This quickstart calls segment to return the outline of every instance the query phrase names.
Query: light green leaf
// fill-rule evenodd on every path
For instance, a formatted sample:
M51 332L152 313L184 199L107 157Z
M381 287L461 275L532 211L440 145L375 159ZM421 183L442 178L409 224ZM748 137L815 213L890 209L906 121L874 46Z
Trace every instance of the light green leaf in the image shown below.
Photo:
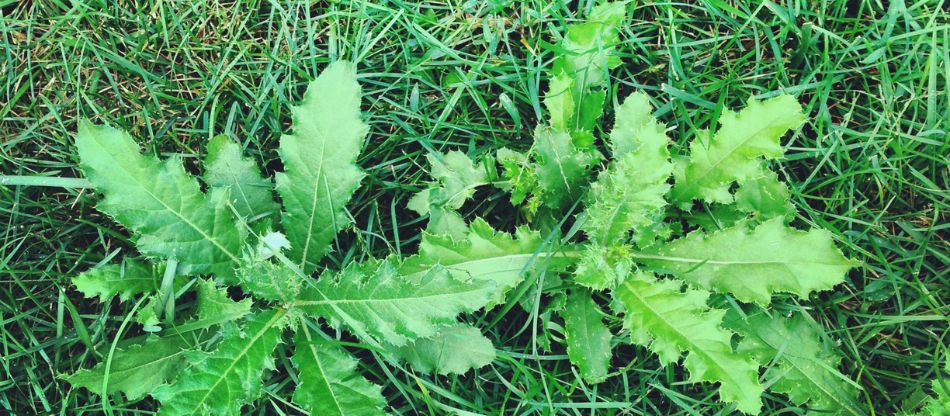
M301 322L295 338L295 351L292 360L299 373L296 389L292 400L312 415L363 416L384 415L385 400L382 395L380 386L372 384L356 372L357 360L342 348L327 340L321 339Z
M439 266L431 268L427 272L406 276L398 274L395 266L389 261L383 261L377 265L370 264L349 267L336 275L324 274L316 284L304 288L299 299L294 304L305 312L325 318L335 327L345 324L358 335L368 334L378 341L397 346L405 345L410 341L435 335L440 327L454 323L458 314L471 312L485 306L495 290L495 284L486 280L463 281Z
M664 131L664 127L651 116L652 107L647 96L642 93L634 93L628 97L618 109L610 143L615 158L608 168L600 174L587 195L585 215L581 227L592 242L584 252L575 274L575 282L595 290L600 290L611 287L623 281L632 264L627 254L629 250L627 242L632 231L638 238L643 233L651 234L662 218L666 204L664 196L669 189L667 181L672 171L672 165L667 148L670 142Z
M351 221L346 212L346 205L366 174L355 164L369 127L360 118L360 87L357 81L354 65L346 62L331 63L309 86L301 104L293 108L293 133L281 137L279 152L285 171L276 175L277 190L283 201L285 211L281 219L285 233L291 244L290 258L296 261L306 273L314 272L317 263L328 251L338 231L347 227Z
M393 349L396 355L407 362L415 369L423 373L437 373L441 375L456 374L461 375L473 369L477 369L490 364L495 358L496 354L492 342L481 333L478 328L469 325L459 324L453 324L440 329L434 336L416 340L404 346Z
M775 173L771 171L766 171L764 176L747 180L740 183L735 195L736 207L741 211L754 214L757 220L762 221L777 217L784 218L786 223L792 220L795 214L795 208L789 200L789 190L785 183L780 181Z
M641 229L651 227L661 219L666 203L664 196L670 187L667 182L672 172L672 164L669 159L668 145L670 141L664 132L664 126L651 117L652 107L647 96L642 93L633 93L617 110L615 125L611 133L611 144L615 158L606 171L602 172L591 186L586 209L587 218L583 225L583 229L590 239L599 245L622 245L628 238L628 232L639 233Z
M718 292L731 294L741 301L767 305L774 293L793 293L805 299L813 291L827 290L843 282L848 270L858 265L857 261L846 259L835 246L830 233L822 229L801 231L785 226L782 218L774 218L756 226L751 232L744 223L707 235L698 231L678 240L648 249L641 259L645 264L673 273L694 285Z
M243 241L235 219L226 205L225 193L214 191L208 197L200 191L197 181L186 173L178 157L169 158L163 165L157 158L140 154L138 146L128 134L107 126L95 126L83 120L76 137L81 169L86 177L105 197L96 207L136 233L136 247L145 255L178 259L178 273L184 275L213 273L226 280L233 275L233 268L238 260Z
M582 289L574 289L568 296L566 307L562 314L565 324L564 329L568 355L572 363L578 367L585 381L589 383L598 383L606 381L611 353L611 347L610 343L612 335L603 322L603 313L591 297L590 292Z
M263 178L257 165L253 160L243 158L241 146L233 141L226 135L218 135L211 140L208 146L208 153L204 162L205 169L204 180L212 188L225 189L229 191L229 199L236 210L244 219L251 220L273 216L279 212L279 205L274 201L272 192L273 188L272 182L268 179Z
M149 338L145 343L117 349L112 357L107 388L107 393L123 392L130 401L138 400L160 385L175 378L185 363L185 353L194 347L193 340L187 337L175 336ZM93 368L80 370L73 374L63 378L73 386L85 388L101 396L105 370L105 363L100 363Z
M708 132L700 132L690 145L690 161L681 169L677 169L672 199L687 207L693 199L702 199L708 202L731 203L733 198L729 191L730 185L736 181L743 182L763 175L762 158L775 159L784 156L779 140L787 131L798 128L805 120L802 107L793 96L781 95L764 101L750 99L746 108L737 113L725 109L721 116L719 129L710 142Z
M72 281L78 291L88 298L98 297L101 303L117 295L121 301L125 301L136 295L158 291L159 283L156 279L151 268L136 260L126 259L123 263L106 265L98 268L88 270L73 278Z
M683 365L689 370L691 382L720 382L719 393L720 401L737 404L739 410L748 414L757 414L761 408L761 396L763 389L758 380L758 366L748 353L733 352L731 344L732 333L720 327L725 311L710 308L705 304L709 293L701 290L691 289L681 291L682 283L674 280L659 281L648 273L640 272L630 277L613 292L613 296L623 307L626 327L631 331L633 342L646 346L659 356L661 362L667 364L677 361L682 353L688 353Z
M538 182L542 192L541 198L546 205L554 209L561 209L567 207L581 195L590 177L590 169L599 160L599 155L593 151L580 150L574 144L569 133L540 126L535 130L535 142Z
M534 263L552 261L556 264L564 263L564 259L552 258L548 259L547 254L541 252L544 241L538 233L524 228L517 229L514 235L495 231L484 219L476 218L459 239L423 233L418 255L409 258L399 266L399 273L413 277L426 273L433 267L440 266L446 269L458 280L466 280L470 279L494 282L495 289L490 306L504 302L507 292L519 284Z
M788 395L792 402L799 406L807 402L809 410L817 414L847 414L860 416L865 414L855 400L856 388L846 381L847 377L837 371L840 359L822 340L822 331L798 314L788 318L777 315L770 317L764 313L755 313L744 319L737 313L729 313L725 324L743 337L738 347L739 352L749 354L762 364L774 362L766 376L770 390Z
M189 358L190 365L179 376L174 383L159 386L152 395L163 404L157 414L163 416L178 415L239 414L242 406L257 398L261 394L263 371L273 368L273 354L279 340L283 325L284 309L259 312L251 316L241 328L233 324L223 332L224 338L214 352L197 354Z
M177 326L169 327L163 337L152 336L143 343L117 348L111 359L107 389L107 393L123 392L130 401L141 398L159 386L174 379L185 365L186 355L201 343L212 336L212 332L198 332L201 330L241 318L248 313L251 305L250 299L239 302L230 301L225 290L216 288L213 282L200 280L198 284L198 318ZM101 395L106 369L105 361L90 369L83 369L62 378L74 386L86 388L95 393Z
M559 44L561 55L555 60L551 73L551 85L545 97L545 104L552 116L551 125L556 129L569 132L578 131L590 132L602 112L605 96L603 88L607 82L608 70L617 66L620 62L614 54L614 47L619 41L619 28L625 17L625 2L599 4L592 10L586 21L570 25L565 36Z

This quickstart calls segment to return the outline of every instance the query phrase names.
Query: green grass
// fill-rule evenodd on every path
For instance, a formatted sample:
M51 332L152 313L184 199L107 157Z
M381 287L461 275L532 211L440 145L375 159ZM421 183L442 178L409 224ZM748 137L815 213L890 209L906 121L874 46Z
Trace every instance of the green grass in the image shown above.
M414 251L422 223L405 207L410 195L424 186L427 149L455 149L481 155L503 146L525 149L542 114L539 94L563 27L594 1L567 6L545 1L520 2L497 10L479 1L423 2L198 2L80 2L0 0L0 174L78 177L71 137L81 116L129 129L151 151L181 154L192 169L210 137L223 132L238 138L269 172L280 169L275 142L289 126L288 104L299 99L308 80L333 59L358 61L371 136L360 162L369 174L350 207L358 229L345 235L330 261L342 263L368 255ZM788 158L775 166L791 187L800 225L829 228L849 255L865 262L846 284L801 305L839 341L843 371L863 387L860 399L876 415L894 414L926 393L950 341L950 191L950 14L944 1L919 2L835 1L735 2L711 1L629 5L633 16L618 48L624 64L612 72L612 98L638 88L658 100L658 115L681 145L714 122L723 107L740 108L748 96L767 97L784 90L800 97L811 122L787 141ZM107 347L132 305L86 301L69 286L71 277L112 255L135 254L126 231L94 209L95 197L82 188L0 186L0 413L31 414L101 412L101 398L55 380L56 375L92 365ZM612 362L618 370L604 385L586 385L572 369L563 350L541 351L542 335L561 337L559 322L512 309L475 315L500 350L495 364L462 377L432 377L385 364L356 344L366 376L381 384L396 414L443 413L452 409L485 414L615 414L727 414L711 386L684 384L685 375L673 366L662 368L651 354L628 345L619 346ZM291 363L278 361L253 414L298 414L289 402ZM510 227L516 215L502 193L487 189L464 211ZM782 396L767 395L767 413L789 412L793 406ZM153 403L128 404L113 396L112 410L148 409Z

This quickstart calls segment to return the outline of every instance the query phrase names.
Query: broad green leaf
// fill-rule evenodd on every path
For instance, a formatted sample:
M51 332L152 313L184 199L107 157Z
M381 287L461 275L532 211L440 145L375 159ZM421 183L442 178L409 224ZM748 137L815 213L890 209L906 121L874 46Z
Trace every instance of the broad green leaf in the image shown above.
M250 299L239 302L230 301L225 290L216 288L213 282L201 280L198 285L198 317L181 325L169 328L163 336L152 336L143 343L117 348L112 356L107 386L107 393L123 392L129 400L136 400L151 392L159 386L174 379L185 365L186 355L211 336L212 332L198 332L204 329L241 318L249 312L251 304ZM90 369L84 369L63 378L74 386L87 388L91 391L101 395L107 366L103 362Z
M178 273L184 275L213 273L226 280L233 275L233 268L239 259L243 238L227 205L226 192L214 191L208 196L201 192L196 180L186 173L178 157L169 158L164 164L154 157L142 155L133 139L122 131L106 126L95 126L83 120L76 137L81 169L86 177L105 198L97 205L98 209L110 215L136 234L136 247L147 256L178 259Z
M729 186L735 181L743 182L763 175L762 159L777 159L784 155L779 140L787 131L798 128L805 119L801 105L793 96L782 95L763 101L750 99L746 108L737 113L725 109L721 116L719 129L710 141L708 132L700 132L690 145L690 158L688 163L675 171L676 176L672 199L687 207L693 199L702 199L708 202L731 203L734 197L729 193Z
M551 84L545 98L545 104L551 114L551 124L555 129L568 132L581 131L590 132L601 115L605 97L604 87L607 82L608 70L617 66L620 62L614 54L614 47L619 41L619 28L625 17L625 2L599 4L593 9L585 22L570 25L565 36L559 44L561 55L555 60L551 73Z
M599 154L590 151L577 149L569 133L540 126L535 130L535 142L538 182L542 192L541 199L548 206L553 209L561 209L567 207L581 195L590 177L590 170L599 158Z
M356 372L357 360L342 348L312 332L302 322L295 335L295 351L292 360L298 371L297 387L293 395L293 401L312 415L359 416L385 415L383 409L386 405L380 386L372 384Z
M353 329L357 335L367 334L382 342L397 346L405 345L410 341L435 335L440 327L454 323L458 314L471 312L485 306L489 301L496 287L488 280L460 280L440 266L434 267L425 272L408 276L398 274L395 266L389 261L383 261L376 266L369 264L358 267L352 266L335 275L324 274L316 284L304 288L299 299L294 304L305 312L327 319L335 328L343 324Z
M273 199L273 183L268 179L263 178L257 164L252 160L243 158L241 146L233 141L226 135L218 135L209 142L208 153L204 162L204 180L211 187L229 190L229 198L236 211L245 219L252 220L274 216L279 212L279 206Z
M232 324L223 331L223 339L212 353L195 354L189 357L189 365L178 377L174 383L160 386L152 394L162 405L157 415L164 416L174 415L239 414L242 406L257 398L261 394L263 371L273 368L273 354L281 335L285 311L280 309L259 312L249 317L242 327Z
M742 223L727 229L709 234L696 231L683 238L647 250L641 261L660 270L673 273L694 285L718 292L731 294L741 301L767 305L774 293L790 293L806 298L811 292L831 289L844 281L847 271L859 264L843 256L835 246L830 232L817 228L806 232L785 226L783 218L774 218L757 226L752 230Z
M431 337L416 340L404 346L393 349L396 355L407 362L415 369L423 373L437 373L441 375L456 374L462 375L471 370L480 368L490 364L495 359L496 353L492 342L481 333L478 328L469 325L459 324L453 324L438 330L436 334Z
M296 298L299 293L304 282L288 265L278 264L265 260L253 260L244 263L238 270L238 275L242 288L259 298L280 302L288 302Z
M538 233L524 228L517 229L514 235L495 231L484 219L476 218L467 229L463 231L463 238L457 239L424 233L419 249L419 255L408 258L399 266L399 273L411 277L425 273L433 267L440 266L446 269L457 279L462 280L472 279L494 282L495 289L490 306L504 302L507 292L522 282L525 274L536 263L549 261L548 254L541 252L544 241ZM564 259L553 258L549 260L558 264L563 263Z
M770 390L788 395L792 402L799 406L807 402L809 410L817 414L834 414L865 415L860 406L855 400L857 389L846 381L847 377L836 371L840 359L822 340L822 331L798 314L788 318L777 315L770 317L764 313L755 313L744 319L737 313L729 313L725 324L743 337L737 348L739 352L749 354L762 364L773 363L766 377Z
M709 308L706 303L709 293L701 290L693 289L681 290L683 283L673 280L657 280L650 273L640 272L628 278L612 295L623 307L626 327L630 330L634 343L647 346L658 355L664 365L677 361L683 352L688 353L683 364L689 371L691 382L720 382L719 393L720 401L737 404L739 410L748 414L757 414L761 407L762 386L758 383L758 366L748 353L733 351L731 344L732 333L720 327L725 311Z
M329 65L309 86L301 104L293 108L293 134L281 136L279 152L285 171L276 175L276 186L284 205L284 211L281 219L285 233L291 244L290 257L307 273L314 271L317 263L328 251L338 231L347 227L351 221L346 212L346 205L366 174L355 164L369 127L361 120L360 106L361 92L354 65L346 62L336 62Z
M615 125L611 133L611 143L614 159L606 171L602 172L591 186L586 209L587 218L583 225L583 229L590 239L598 244L607 245L623 244L631 231L637 234L642 229L651 227L661 219L666 203L664 196L669 189L668 179L673 171L667 148L670 142L664 132L664 127L651 116L652 109L648 97L642 93L633 93L617 110Z
M136 260L127 259L120 264L112 264L85 271L71 280L78 290L87 298L99 297L100 302L104 302L118 294L121 301L125 301L136 295L158 291L159 283L150 267Z
M741 211L754 214L756 219L762 221L777 217L784 218L787 223L794 218L795 208L789 200L789 190L785 183L780 181L775 173L771 171L766 171L764 176L741 182L735 194L736 207Z
M145 343L116 349L111 361L106 393L123 392L130 401L140 399L157 387L175 378L185 363L185 353L195 347L195 340L190 337L175 336L151 337ZM63 378L73 386L85 388L101 396L106 367L104 362L90 369L83 369Z
M611 351L610 343L612 335L603 322L603 313L591 297L590 292L582 289L575 289L568 295L566 307L562 314L565 322L564 332L568 355L572 363L578 367L585 381L589 383L599 383L604 381L607 377Z
M666 203L664 196L670 188L667 182L672 170L668 149L669 141L664 132L664 127L651 116L652 107L647 96L642 93L634 93L628 97L616 112L616 121L611 133L610 143L614 158L608 169L600 173L587 195L586 208L582 227L591 243L584 252L575 274L575 282L595 290L601 290L615 285L623 281L632 264L627 254L629 250L626 243L632 231L638 238L651 233L663 216Z

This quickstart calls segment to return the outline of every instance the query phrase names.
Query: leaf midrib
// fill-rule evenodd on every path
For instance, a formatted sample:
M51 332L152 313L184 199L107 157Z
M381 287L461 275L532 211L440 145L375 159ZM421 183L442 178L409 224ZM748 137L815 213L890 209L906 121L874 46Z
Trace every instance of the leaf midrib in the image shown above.
M314 362L316 363L323 381L333 400L338 415L344 415L344 410L337 397L336 393L333 388L329 378L325 372L320 358L317 352L308 328L307 328L306 323L301 323L302 330L307 340L309 349L314 358Z
M274 315L254 336L231 362L227 369L220 373L219 377L211 387L207 389L205 395L198 401L193 409L190 413L194 416L200 410L200 406L206 401L211 394L233 369L238 361L245 356L248 352L267 331L271 329L275 322L283 316L286 311L285 309L278 309Z
M451 298L485 291L486 287L478 287L474 289L456 292L434 294L430 295L393 298L365 299L332 299L323 294L325 300L301 301L296 301L291 304L294 306L309 306L330 305L351 304L374 303L397 303L401 301L417 301L444 298Z
M637 298L639 302L670 329L683 339L687 341L690 345L694 347L687 350L688 353L696 353L702 355L705 359L707 365L714 366L719 369L721 374L725 374L725 378L729 378L733 385L738 387L742 384L736 381L732 376L732 371L721 366L717 360L715 360L695 343L691 339L665 318L663 314L658 313L638 292L635 288L630 285L629 282L624 282L623 284L631 294ZM650 284L656 284L656 282L651 282Z
M825 389L823 385L815 380L808 372L804 370L805 366L798 361L815 361L810 358L786 353L783 353L775 358L788 363L800 374L806 378L811 384L819 389L825 397L829 398L843 408L848 410L851 414L861 416L861 412L856 412L852 405L839 399L838 395L834 394ZM785 351L785 348L779 348L769 342L763 337L753 331L754 336L760 340L764 344L776 351ZM824 367L820 365L817 367Z
M123 164L116 161L115 165L117 166L137 183L143 191L147 194L154 200L160 204L168 211L172 213L204 237L203 238L216 246L220 251L228 256L233 262L238 262L238 258L215 239L210 236L203 230L184 216L179 212L173 209L164 201L156 196L140 179L137 175L132 174ZM149 159L141 153L134 155L141 159ZM160 161L157 168L163 169ZM99 143L101 148L105 150L101 143ZM206 199L208 195L202 194ZM105 153L111 155L107 150Z

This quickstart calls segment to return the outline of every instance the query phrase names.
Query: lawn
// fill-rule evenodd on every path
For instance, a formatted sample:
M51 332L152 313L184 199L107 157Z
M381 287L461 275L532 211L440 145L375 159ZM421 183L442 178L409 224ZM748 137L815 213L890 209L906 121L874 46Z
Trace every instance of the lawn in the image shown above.
M430 185L428 154L457 150L471 157L493 155L500 149L529 150L536 126L549 118L544 102L549 73L569 24L583 20L598 2L490 1L268 2L0 1L0 274L0 414L138 414L158 408L154 398L131 402L119 393L101 397L60 378L103 360L120 328L133 336L145 334L130 322L138 303L83 298L72 278L96 266L139 254L129 230L95 208L101 200L81 179L75 137L81 118L127 130L149 154L181 157L188 172L198 173L212 137L229 134L268 176L285 168L277 152L281 134L292 129L290 107L301 100L309 82L335 60L354 61L362 88L362 115L370 130L357 163L367 174L346 207L354 224L341 233L321 265L334 269L372 257L416 253L427 221L407 207L413 195ZM887 415L912 412L934 394L932 380L944 378L950 340L950 16L946 1L788 1L758 2L709 0L672 3L629 2L615 51L622 64L611 70L601 135L613 124L615 107L632 91L646 92L680 155L701 129L715 125L725 109L741 109L751 97L767 99L785 92L801 103L807 122L781 139L786 157L768 163L789 186L796 228L825 228L845 255L861 262L838 287L802 299L780 294L784 310L803 311L826 332L830 348L843 359L837 369L857 387L858 414ZM588 383L571 363L563 346L563 321L544 311L543 297L532 292L505 305L465 315L493 344L497 354L491 364L458 376L429 374L387 360L386 354L345 333L341 344L359 359L359 372L381 388L391 414L732 414L736 406L718 401L715 383L689 383L688 371L677 365L663 365L650 350L630 344L619 320L608 320L615 339L610 372L603 384ZM265 375L261 396L242 410L247 414L301 414L291 399L298 370L282 352ZM530 216L497 187L482 187L460 208L464 219L484 218L497 230L512 231ZM765 392L763 414L805 414L786 394ZM782 377L771 373L760 380L767 386Z

